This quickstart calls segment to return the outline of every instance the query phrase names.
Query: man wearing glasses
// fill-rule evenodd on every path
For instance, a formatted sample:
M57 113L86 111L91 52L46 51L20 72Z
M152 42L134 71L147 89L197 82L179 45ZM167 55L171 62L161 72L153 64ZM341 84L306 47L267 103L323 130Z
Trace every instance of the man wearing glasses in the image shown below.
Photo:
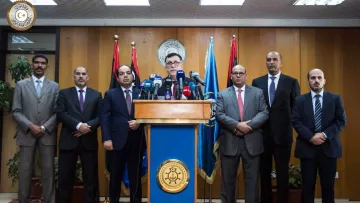
M178 70L183 70L183 65L182 58L179 54L175 53L169 53L165 58L165 62L166 66L165 67L169 77L171 77L173 83L171 87L171 91L173 96L172 98L176 98L176 90L175 88L178 81L177 80L176 75ZM162 86L159 90L159 92L158 94L162 96L165 94L165 87L163 84ZM185 80L184 86L190 82L195 82L190 78L186 77ZM182 94L182 99L186 99L187 98L183 95ZM191 96L187 99L192 99L192 96Z
M268 112L262 89L245 85L246 77L246 70L242 65L237 65L233 67L231 79L234 85L218 93L216 104L216 118L220 125L221 129L219 134L221 163L221 169L222 187L221 198L223 203L235 203L235 187L236 179L240 158L242 159L245 183L245 203L258 203L258 181L260 162L260 155L263 151L263 137L261 128L268 118Z
M298 81L296 79L282 73L281 70L283 63L281 54L277 52L269 52L266 57L266 63L268 71L268 74L253 80L252 86L262 88L270 116L268 121L264 127L264 152L261 156L261 168L260 172L261 184L261 203L272 203L271 193L272 194L271 176L272 168L272 156L274 156L275 162L277 185L277 203L286 203L288 199L288 183L289 179L288 172L288 167L291 151L291 147L293 140L291 120L291 110L294 104L296 98L300 93L300 89Z

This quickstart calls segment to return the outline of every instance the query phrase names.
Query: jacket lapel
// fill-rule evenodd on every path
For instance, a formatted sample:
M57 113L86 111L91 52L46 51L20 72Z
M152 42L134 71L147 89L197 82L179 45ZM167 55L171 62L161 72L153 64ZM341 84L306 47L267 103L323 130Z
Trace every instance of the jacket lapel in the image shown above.
M134 87L131 89L133 90L132 93L132 105L131 112L131 116L134 117L134 105L133 101L137 99L137 97L140 92L141 91Z
M260 88L264 90L263 91L265 96L266 103L268 108L270 108L269 102L268 87L268 75L264 75L266 76L263 76L260 82Z
M50 87L50 82L45 78L43 82L43 86L42 86L40 98L44 95L45 92L49 92L48 91Z
M325 126L324 121L325 123L325 118L331 118L332 116L327 114L331 112L330 110L324 111L324 109L332 109L328 107L332 106L331 105L331 101L329 93L324 91L323 94L323 98L321 119L322 126Z
M237 112L237 115L240 115L239 107L238 105L238 101L236 95L235 89L233 86L227 89L229 90L228 92L229 96L233 103Z
M271 108L274 104L276 104L277 99L279 96L277 95L281 94L278 92L281 92L281 88L284 87L285 84L283 84L284 82L284 77L282 77L282 74L280 74L277 86L275 92L275 96L272 106L271 104Z
M311 94L312 93L308 93L305 99L305 106L304 108L305 112L309 112L310 115L309 115L311 122L311 126L315 127L314 114L312 99Z
M251 89L252 88L246 85L245 86L244 106L243 118L245 117L247 108L251 99L252 94Z
M85 96L84 107L83 112L85 112L85 111L90 99L93 92L92 91L89 87L88 89L87 87ZM79 104L80 106L80 102L79 100Z
M71 90L71 99L73 102L75 106L78 111L79 112L81 113L80 105L80 101L79 100L77 91L75 87L74 86Z
M121 106L119 106L121 110L120 112L124 112L126 113L124 114L129 116L128 110L127 108L126 99L124 95L124 93L121 87L118 87L117 90L117 94L115 98L115 100L119 100L118 99L120 100L119 105Z
M29 77L26 83L26 84L28 87L33 93L36 97L38 97L37 94L34 82L31 76L30 79Z

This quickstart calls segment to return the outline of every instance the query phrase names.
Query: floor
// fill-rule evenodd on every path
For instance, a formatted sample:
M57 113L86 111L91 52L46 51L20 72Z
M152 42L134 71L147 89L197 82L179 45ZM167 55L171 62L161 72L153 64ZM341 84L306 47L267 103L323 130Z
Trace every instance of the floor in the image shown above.
M9 203L9 202L17 197L17 194L15 193L0 193L0 203ZM360 203L360 201L350 201L342 199L338 199L337 198L336 203ZM204 199L200 199L199 198L198 203L209 203L209 201L207 198L204 202ZM127 198L123 198L119 201L124 203L129 202L129 199ZM221 201L217 199L213 199L212 202L213 203L220 203ZM321 200L316 198L315 203L321 203ZM236 202L240 203L244 203L246 201L242 200L239 200ZM146 202L146 200L144 197L143 202ZM104 198L101 199L104 200Z

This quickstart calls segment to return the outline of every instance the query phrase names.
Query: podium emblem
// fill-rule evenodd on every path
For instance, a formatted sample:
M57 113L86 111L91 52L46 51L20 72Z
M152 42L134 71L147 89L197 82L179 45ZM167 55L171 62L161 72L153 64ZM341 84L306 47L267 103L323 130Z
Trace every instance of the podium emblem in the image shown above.
M162 189L163 190L169 193L178 193L185 189L189 182L190 176L189 170L188 169L184 163L179 160L174 159L170 159L163 162L158 169L157 174L157 181L159 185Z
M7 20L10 26L14 29L20 31L25 31L31 28L35 22L36 20L37 13L34 7L30 2L23 0L16 0L18 1L13 2L7 11Z

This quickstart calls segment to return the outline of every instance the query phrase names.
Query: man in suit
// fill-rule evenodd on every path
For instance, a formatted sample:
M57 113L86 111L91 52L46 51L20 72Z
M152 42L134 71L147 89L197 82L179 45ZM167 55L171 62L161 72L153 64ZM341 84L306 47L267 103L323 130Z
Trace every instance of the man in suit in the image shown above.
M130 190L130 203L140 203L142 198L141 175L141 170L142 152L145 146L145 138L143 126L134 119L134 107L132 100L136 98L140 91L140 90L132 86L133 76L129 67L125 65L123 65L118 68L118 81L121 87L108 90L105 94L103 104L101 108L100 120L102 132L102 138L105 150L107 149L110 178L110 186L109 191L110 203L119 203L121 185L125 163L127 164L129 174Z
M62 124L61 133L59 143L59 176L58 181L59 197L60 203L68 203L72 202L72 194L75 176L77 159L79 155L82 166L85 203L94 203L99 202L98 171L98 151L97 130L99 126L99 113L100 103L102 98L101 93L91 88L87 87L88 75L88 71L83 67L78 67L74 70L73 79L75 83L75 87L71 87L66 89L60 90L56 108L57 118Z
M13 116L18 125L16 143L20 146L19 165L19 175L18 198L21 203L25 203L29 202L30 181L31 181L33 174L35 149L39 151L41 173L42 177L42 195L45 203L54 202L54 176L55 170L54 165L54 161L56 149L57 127L56 115L54 111L55 102L59 91L59 87L57 83L46 79L45 74L48 64L48 59L45 55L37 54L32 59L32 67L33 73L31 77L17 82L14 94L12 110Z
M178 81L177 80L176 75L178 70L183 70L183 63L182 58L179 54L175 53L169 53L165 58L165 62L166 66L165 67L169 77L172 79L173 83L171 87L172 97L172 99L176 99L176 85ZM166 89L165 85L163 85L159 88L158 95L164 96L165 94ZM184 85L189 83L190 82L194 82L191 78L185 77L185 80ZM181 98L181 99L185 100L188 99L190 100L195 99L191 96L188 97L190 98L186 98L183 94ZM164 82L165 78L163 81Z
M243 165L245 184L245 201L248 203L258 203L258 180L260 161L260 155L263 151L263 137L261 128L268 118L268 111L262 90L258 88L249 86L245 84L246 78L246 69L240 65L237 65L232 68L231 78L234 85L218 93L216 104L216 118L221 127L219 135L220 147L222 187L221 199L223 203L235 203L235 185L238 167L241 157Z
M298 81L295 79L280 72L283 64L282 57L278 52L269 52L266 57L266 63L268 71L266 75L257 78L252 81L252 86L257 87L262 89L265 97L269 113L269 119L264 126L264 152L261 156L260 166L261 190L261 203L272 203L272 196L271 198L272 191L271 179L272 167L272 158L274 155L277 183L277 203L286 203L288 199L288 185L289 179L288 170L291 151L291 147L293 140L293 132L291 122L291 110L294 104L295 99L300 93L300 89Z
M310 93L302 95L296 98L292 113L292 123L295 129L298 134L295 151L295 157L300 159L303 186L302 195L302 203L309 203L314 202L315 186L316 182L317 172L319 169L320 182L322 190L322 203L334 203L334 184L335 180L337 159L342 156L342 149L339 135L346 123L346 118L344 108L341 99L339 95L324 91L325 80L323 71L316 69L312 69L307 76L309 85L311 89Z

